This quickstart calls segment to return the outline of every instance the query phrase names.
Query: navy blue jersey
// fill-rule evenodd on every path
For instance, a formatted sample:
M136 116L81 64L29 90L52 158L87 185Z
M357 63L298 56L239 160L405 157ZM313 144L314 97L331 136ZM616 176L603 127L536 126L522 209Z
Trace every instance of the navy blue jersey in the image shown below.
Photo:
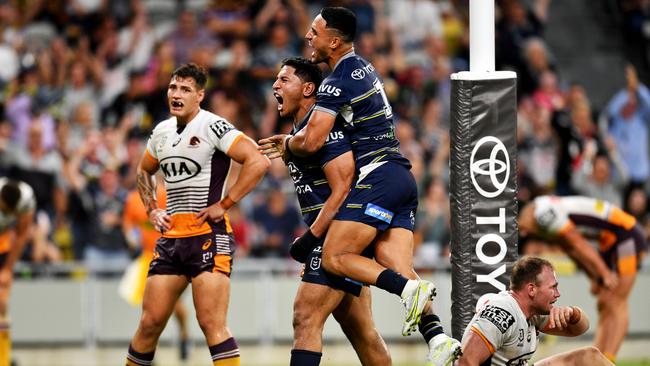
M358 169L372 162L385 161L393 161L410 167L410 162L400 153L399 142L396 138L392 110L385 92L382 79L371 64L351 51L338 61L331 74L326 78L318 89L316 107L314 109L342 117L340 120L349 135Z
M330 132L325 143L317 153L307 157L297 157L292 155L288 163L289 172L294 183L304 221L309 226L314 222L325 202L330 195L331 191L322 168L330 161L352 149L347 134L343 129L341 124L337 122L334 127ZM313 109L313 107L302 121L292 132L293 135L306 126Z

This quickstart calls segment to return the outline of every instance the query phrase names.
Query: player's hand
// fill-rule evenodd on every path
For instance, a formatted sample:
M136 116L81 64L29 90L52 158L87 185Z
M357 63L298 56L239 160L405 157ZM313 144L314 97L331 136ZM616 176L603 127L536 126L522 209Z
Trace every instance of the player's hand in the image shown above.
M259 146L258 149L266 156L271 159L282 158L286 163L287 159L287 151L285 151L285 140L289 135L284 134L280 134L265 138L258 141Z
M163 233L171 228L171 218L164 209L158 208L151 210L149 214L149 218L150 222L154 225L155 229L160 232Z
M573 314L574 310L572 307L556 306L551 309L549 316L549 329L553 329L562 330L568 327L570 319Z
M216 203L211 205L203 209L196 214L196 218L199 222L199 224L202 224L208 220L211 222L215 223L223 220L226 210L220 205L220 201Z
M606 289L608 290L612 290L618 286L618 277L616 273L612 271L608 271L608 273L602 277L601 281L602 281L601 285Z

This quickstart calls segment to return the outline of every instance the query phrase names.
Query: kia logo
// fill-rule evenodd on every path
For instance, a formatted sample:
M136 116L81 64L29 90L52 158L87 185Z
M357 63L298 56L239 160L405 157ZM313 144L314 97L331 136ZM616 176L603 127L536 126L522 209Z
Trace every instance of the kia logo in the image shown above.
M472 152L470 159L470 174L473 185L478 192L484 197L489 198L494 198L503 192L507 185L510 171L510 165L508 152L504 144L497 138L493 136L485 136L477 142ZM475 161L475 157L477 153L484 145L491 145L491 150L489 158L482 159ZM479 176L489 176L489 182L483 179L480 185L476 178ZM498 180L501 175L502 179Z

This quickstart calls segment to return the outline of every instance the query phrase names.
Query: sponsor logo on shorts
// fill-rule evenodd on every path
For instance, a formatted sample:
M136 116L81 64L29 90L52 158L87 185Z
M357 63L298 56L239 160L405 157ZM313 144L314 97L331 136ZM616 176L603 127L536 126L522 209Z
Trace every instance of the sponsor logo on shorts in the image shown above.
M375 205L369 202L364 213L367 215L388 223L391 223L394 214L390 211L379 206Z
M514 324L515 320L514 316L504 309L496 306L491 305L487 305L480 313L479 317L487 320L494 324L498 328L501 333L505 333L508 329L508 328Z
M210 240L209 238L202 246L202 250L206 250L211 246L212 242L211 238Z

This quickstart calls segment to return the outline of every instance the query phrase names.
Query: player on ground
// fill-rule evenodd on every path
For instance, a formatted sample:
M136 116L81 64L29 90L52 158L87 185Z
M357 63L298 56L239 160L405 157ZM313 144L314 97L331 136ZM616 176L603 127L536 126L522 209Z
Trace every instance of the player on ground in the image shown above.
M592 293L596 296L599 319L594 345L613 362L627 332L629 320L628 300L643 256L648 249L645 233L634 217L606 201L580 196L559 197L551 196L542 196L537 198L522 209L518 221L521 237L528 236L559 244L565 252L587 272L592 282ZM599 242L598 252L586 239L592 239Z
M134 260L135 268L135 273L125 272L119 287L120 293L132 306L141 306L149 267L157 241L161 235L153 226L150 221L144 206L137 190L132 190L127 197L124 207L122 226L126 237L132 249L141 249L141 254ZM173 312L179 327L179 358L187 361L189 350L189 333L187 323L187 308L180 298L174 308ZM158 206L163 209L166 205L166 196L163 188L157 182L158 188L156 194Z
M583 334L590 326L586 315L580 308L573 306L553 306L560 295L554 270L550 262L536 257L525 257L518 260L513 267L509 291L505 291L483 295L477 302L476 313L465 330L462 341L463 353L457 363L458 366L476 366L489 364L495 366L518 365L528 365L537 347L538 331L548 334L572 337ZM598 366L613 365L595 347L586 347L546 358L536 362L534 366L579 366L583 365Z
M327 316L333 314L356 351L363 365L391 365L391 358L387 348L372 321L370 289L357 282L325 272L321 265L322 240L314 238L323 238L332 220L349 191L355 172L355 166L349 140L341 127L335 126L328 140L316 154L305 158L292 156L287 163L294 184L305 222L311 228L291 248L291 255L305 264L304 274L294 302L294 340L290 366L315 366L320 364L322 345L322 332ZM321 71L317 66L302 58L291 58L283 61L282 67L273 86L280 116L293 118L294 134L306 125L315 104L317 90L323 79ZM317 241L316 247L310 252L297 253L296 248L304 248L300 241Z
M356 17L350 10L340 7L326 7L314 20L305 37L313 48L311 59L312 63L326 63L332 71L318 89L316 105L307 125L294 135L277 135L260 141L261 148L275 150L286 160L291 155L306 156L316 153L326 141L338 116L350 138L355 159L357 175L356 181L327 233L323 249L323 266L331 273L375 285L402 298L407 312L402 333L408 336L418 324L430 348L429 361L435 364L448 364L460 349L458 342L444 335L439 318L433 314L429 300L435 295L435 287L431 282L420 280L412 267L413 247L413 229L417 204L417 189L415 180L410 171L410 162L400 153L398 141L395 137L392 111L379 76L372 65L354 53L353 43L356 33ZM375 261L361 255L362 251L375 241Z
M13 266L22 254L26 243L29 238L35 212L36 202L33 190L28 184L0 177L0 366L9 366L11 362L11 350L10 323L8 317L8 305L13 276Z
M270 165L269 160L258 151L255 143L223 118L201 109L200 104L204 97L207 78L205 70L193 64L187 64L175 69L168 87L167 96L171 117L157 125L151 135L137 171L138 189L151 222L162 234L156 245L145 288L142 316L136 333L131 342L127 356L127 365L151 365L158 339L180 295L191 279L192 292L197 319L204 334L215 366L240 365L239 349L226 324L226 320L230 289L230 276L235 244L226 211L255 187ZM167 192L167 210L157 207L154 194L156 190L153 175L161 169ZM231 159L243 165L237 178L231 175Z

